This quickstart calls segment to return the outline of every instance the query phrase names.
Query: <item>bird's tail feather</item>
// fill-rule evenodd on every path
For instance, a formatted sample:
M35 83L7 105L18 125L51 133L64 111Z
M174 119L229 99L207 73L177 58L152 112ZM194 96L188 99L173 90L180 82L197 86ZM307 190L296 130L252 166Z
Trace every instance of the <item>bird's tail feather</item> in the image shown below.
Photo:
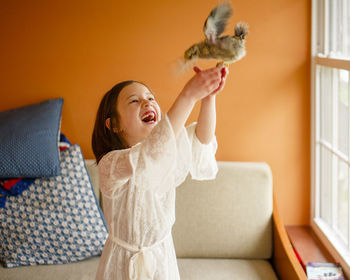
M242 22L240 22L235 25L235 36L242 38L240 39L245 39L245 37L248 33L249 26L247 25L249 24Z
M180 76L187 71L195 66L198 59L197 58L189 59L179 58L174 64L173 62L172 68L174 76L178 77Z

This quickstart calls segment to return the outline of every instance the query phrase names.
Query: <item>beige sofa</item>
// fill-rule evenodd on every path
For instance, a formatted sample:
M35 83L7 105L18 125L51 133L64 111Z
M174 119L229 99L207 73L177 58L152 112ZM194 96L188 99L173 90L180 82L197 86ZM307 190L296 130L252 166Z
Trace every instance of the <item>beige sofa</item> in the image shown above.
M181 278L183 280L209 279L214 280L234 279L243 280L268 279L307 279L293 253L282 224L273 206L273 188L271 171L267 164L261 163L219 162L219 171L216 179L209 181L194 181L189 178L177 189L176 208L176 222L173 229L173 235ZM54 279L85 280L94 279L100 257L95 257L81 262L62 265L47 265L7 269L0 267L0 279L4 280L25 279ZM98 192L98 177L97 168L92 160L85 161L97 194Z

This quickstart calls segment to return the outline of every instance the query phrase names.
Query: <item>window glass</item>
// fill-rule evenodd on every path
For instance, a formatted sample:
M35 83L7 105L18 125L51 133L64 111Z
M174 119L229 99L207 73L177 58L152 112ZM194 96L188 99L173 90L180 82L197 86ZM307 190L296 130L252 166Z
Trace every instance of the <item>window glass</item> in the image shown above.
M349 181L349 167L347 163L342 160L339 160L338 165L338 174L337 181L338 185L337 194L337 222L336 226L339 232L342 239L348 244L348 239L349 217L348 218L349 207L348 203L349 197L348 187Z
M327 224L331 226L332 222L332 193L332 155L328 149L322 146L321 151L320 179L320 216Z
M348 101L349 95L349 72L345 70L340 69L336 71L339 84L338 89L338 149L343 153L345 157L348 157L349 151L349 99Z
M320 128L321 138L331 144L332 142L332 111L333 106L332 95L332 69L328 67L320 67L320 97L320 122L321 120Z

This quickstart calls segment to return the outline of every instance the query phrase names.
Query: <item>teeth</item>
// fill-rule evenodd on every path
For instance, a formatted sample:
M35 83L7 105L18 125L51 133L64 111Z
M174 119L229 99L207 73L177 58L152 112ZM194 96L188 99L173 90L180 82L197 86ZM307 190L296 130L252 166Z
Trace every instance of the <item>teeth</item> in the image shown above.
M151 112L147 114L144 116L144 118L155 115Z
M145 121L145 120L150 121L155 120L155 114L154 112L150 112L148 113L142 117L142 120Z

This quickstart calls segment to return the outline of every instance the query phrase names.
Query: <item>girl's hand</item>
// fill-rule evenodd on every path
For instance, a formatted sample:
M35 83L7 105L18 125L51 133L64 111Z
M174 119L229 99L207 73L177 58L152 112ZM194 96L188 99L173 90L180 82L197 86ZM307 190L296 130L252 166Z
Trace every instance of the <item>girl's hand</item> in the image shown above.
M222 67L221 70L221 80L219 86L209 95L215 95L220 92L224 88L227 76L229 72L227 67ZM192 69L197 73L199 73L203 71L198 67L196 66Z
M196 73L194 77L190 80L187 83L167 113L169 120L172 125L176 137L183 128L195 104L198 100L202 100L201 113L201 119L205 118L206 120L198 120L199 127L196 130L197 135L199 135L201 142L205 143L211 139L215 129L215 95L224 88L225 81L228 71L226 67L217 67L202 71L197 66L193 69ZM202 134L201 130L205 131Z
M225 71L221 70L226 68L218 67L209 69L202 71L197 67L194 67L194 72L195 70L196 74L191 80L190 79L183 89L182 94L184 94L191 98L195 102L206 97L211 94L216 93L222 88L222 84L223 79L222 78L223 74L221 73L226 73L226 69Z

